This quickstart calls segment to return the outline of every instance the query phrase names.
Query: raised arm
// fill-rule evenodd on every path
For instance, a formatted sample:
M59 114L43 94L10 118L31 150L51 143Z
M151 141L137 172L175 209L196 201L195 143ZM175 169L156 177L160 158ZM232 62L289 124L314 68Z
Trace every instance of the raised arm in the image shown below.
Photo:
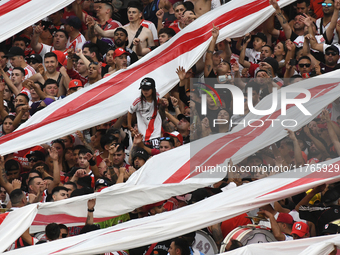
M288 131L289 138L293 141L294 153L294 157L296 166L300 167L304 166L304 162L305 163L303 158L301 149L298 141L296 137L294 132L292 130L286 129L287 133Z
M338 0L334 0L334 9L331 21L328 28L326 29L325 33L327 38L325 38L327 42L327 43L331 43L333 38L333 34L336 27L339 13L340 5L340 1Z
M276 0L269 0L269 2L274 8L276 12L275 11L276 16L280 23L283 29L287 39L291 38L292 30L287 21L282 13L280 8Z
M6 72L1 68L3 67L0 67L0 74L2 75L5 82L15 95L18 95L20 92L17 87L16 87L8 76Z
M251 40L251 36L249 34L247 35L246 35L243 41L243 44L241 48L239 59L239 64L240 64L245 68L250 68L251 65L250 62L249 62L245 60L246 50L247 45L250 41Z
M208 77L210 73L213 68L213 62L212 58L216 43L219 34L219 30L217 27L213 26L212 33L212 39L210 43L206 54L204 72L204 76L207 77Z
M40 52L41 49L43 45L40 42L39 44L39 39L40 35L43 31L43 29L44 27L39 24L39 25L36 26L34 30L30 45L31 45L32 49L37 53Z

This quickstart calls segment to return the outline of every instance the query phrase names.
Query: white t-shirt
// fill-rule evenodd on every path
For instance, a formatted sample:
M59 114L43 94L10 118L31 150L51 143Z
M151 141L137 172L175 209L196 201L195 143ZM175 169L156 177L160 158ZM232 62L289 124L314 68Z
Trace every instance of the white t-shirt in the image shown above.
M246 48L245 56L248 57L248 61L256 64L256 62L257 64L259 60L260 62L260 56L261 52L259 52L254 49Z
M132 114L136 112L137 118L138 132L142 134L144 138L144 141L152 140L153 139L158 138L161 136L161 132L162 122L161 117L157 109L154 108L154 102L148 102L145 100L143 101L143 105L140 98L137 98L130 107L129 112ZM159 98L159 96L157 92L157 101Z

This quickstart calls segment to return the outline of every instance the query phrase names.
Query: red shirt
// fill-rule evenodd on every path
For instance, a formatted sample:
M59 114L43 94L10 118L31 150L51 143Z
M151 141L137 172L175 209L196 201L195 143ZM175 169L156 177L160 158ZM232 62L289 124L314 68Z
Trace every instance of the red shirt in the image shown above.
M222 233L224 238L234 229L240 226L243 226L252 223L250 219L244 217L248 216L246 215L248 214L244 213L240 215L227 220L222 222L221 227Z

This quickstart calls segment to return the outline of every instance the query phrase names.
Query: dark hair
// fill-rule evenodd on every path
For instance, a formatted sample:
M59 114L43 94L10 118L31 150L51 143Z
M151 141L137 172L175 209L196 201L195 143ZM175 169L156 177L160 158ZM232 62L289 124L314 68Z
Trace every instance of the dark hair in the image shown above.
M45 229L45 233L47 238L52 241L55 240L59 239L60 233L60 228L58 224L56 223L51 223L47 225Z
M51 195L55 195L54 194L61 191L62 190L66 191L67 193L68 191L68 189L66 187L62 186L58 186L54 188L53 189L51 193Z
M87 153L91 153L92 155L92 151L85 147L85 148L80 149L79 151L79 155L86 155Z
M14 121L15 117L14 115L8 115L3 119L3 123L4 123L6 119L12 119L10 120ZM2 127L2 133L5 134L3 127L3 124Z
M310 58L311 57L305 56L303 56L299 58L298 62L299 62L304 59L306 59L310 61L311 62L312 62Z
M184 11L183 14L184 16L185 12L190 11L194 13L196 15L194 11L194 9L188 9Z
M84 145L79 145L81 144L77 145L73 147L73 151L76 150L80 150L86 148Z
M65 181L64 185L72 185L74 189L77 189L77 185L73 182L70 181L66 182Z
M17 95L17 97L20 96L26 97L25 98L28 104L29 102L30 101L28 96L24 93L20 93Z
M297 0L296 4L297 2L297 4L306 3L307 8L310 4L310 1L308 0Z
M231 244L230 249L229 247L228 251L234 250L243 246L243 244L239 241L235 239L232 239L230 240Z
M15 67L14 66L13 71L15 70L19 70L22 74L24 77L25 75L25 70L21 67Z
M58 31L57 29L53 35L54 36L57 32L61 32L64 33L67 39L69 38L69 36L67 32L65 30L59 29Z
M29 39L21 36L17 37L14 39L12 44L14 44L14 42L19 41L23 41L25 44L25 46L29 45L30 41Z
M279 44L280 42L283 46L283 48L284 50L286 54L288 50L286 46L285 41L280 41Z
M63 141L64 140L58 139L52 141L52 145L56 143L60 144L62 147L64 152L65 148L65 145Z
M105 149L104 146L105 148L105 145L111 144L113 142L117 142L118 144L118 138L111 134L104 134L106 135L102 135L100 140L100 144L102 148Z
M191 254L188 242L183 238L177 238L173 240L175 247L175 249L180 249L181 253L181 255L189 255Z
M50 79L50 78L46 80L43 86L44 89L47 85L49 85L54 84L58 86L59 88L59 85L56 80L52 79Z
M36 167L42 166L45 172L49 173L50 170L48 165L44 162L37 162L37 163L33 165L32 170L29 172L34 172L36 171L37 173L41 173L35 169L38 168Z
M21 201L25 196L25 195L21 189L17 189L13 190L10 194L10 200L12 204L12 206L14 206L20 203Z
M34 173L38 174L38 177L42 178L42 176L41 172L37 171L39 170L33 169L30 171L29 170L28 176L26 177L28 177L30 173ZM34 178L33 176L31 179Z
M271 52L272 55L273 53L273 47L267 44L263 46L261 46L263 47L261 48L266 47L270 48Z
M87 43L86 42L83 46L83 50L85 48L89 48L90 53L93 53L94 52L98 60L102 59L101 58L99 51L99 49L97 45L91 42Z
M44 55L44 59L51 57L54 57L58 63L58 59L56 54L52 52L48 52Z
M126 29L123 28L123 27L119 27L115 30L114 34L119 31L123 32L126 36L127 37L128 37L128 33L127 33Z
M175 147L174 139L171 137L163 137L159 139L161 139L160 142L165 141L169 142L169 143L171 147ZM163 140L162 138L163 138L164 138Z
M143 5L138 1L130 1L128 4L127 9L132 8L137 8L142 14L143 10Z
M163 28L159 30L158 35L162 34L163 33L167 34L169 36L167 37L172 37L176 35L176 32L171 28Z
M28 187L33 184L31 183L37 178L42 178L40 176L37 176L30 178L28 182Z
M43 90L44 85L40 82L38 81L33 82L36 83L40 86L41 90Z
M183 7L184 6L186 10L190 10L194 11L194 4L192 2L188 1L187 1L183 3ZM184 12L183 13L184 15Z
M124 153L125 149L125 148L124 144L120 143L118 147L116 152L123 151Z
M150 88L152 89L152 99L154 103L154 109L158 109L157 97L156 88L154 87ZM143 103L144 99L146 102L146 99L144 95L143 94L142 89L141 91L141 96L140 96L142 107L143 109ZM155 111L156 113L158 112L156 111ZM156 116L151 116L154 117Z

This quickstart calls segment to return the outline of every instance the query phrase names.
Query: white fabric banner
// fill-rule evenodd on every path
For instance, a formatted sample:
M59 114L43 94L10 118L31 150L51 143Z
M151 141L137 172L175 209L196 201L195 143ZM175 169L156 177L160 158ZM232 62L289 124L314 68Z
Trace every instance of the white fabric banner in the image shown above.
M140 96L139 83L145 77L152 77L156 82L156 88L161 97L178 83L179 79L175 71L181 65L187 70L201 58L210 43L213 24L221 29L218 42L227 37L235 38L253 30L262 23L274 12L274 8L268 4L268 0L244 0L242 1L232 1L207 13L189 25L169 41L151 52L128 68L115 73L86 88L53 103L43 110L38 112L14 132L0 138L0 154L3 155L41 144L74 132L78 130L83 130L119 117L126 113L133 100ZM295 0L281 0L279 5L284 6Z
M49 254L98 254L111 251L129 249L173 238L217 223L277 200L297 194L324 183L330 183L340 180L340 176L338 172L312 172L310 168L303 168L295 172L293 171L266 178L231 189L208 198L202 201L172 211L122 223L112 227L91 232L86 234L55 241L37 246L32 246L9 252L8 254ZM333 167L340 163L340 159L338 158L324 163Z
M0 3L0 22L1 26L0 35L0 43L23 30L27 27L35 23L53 13L59 10L72 3L75 0L55 0L51 1L39 0L2 0Z
M328 255L334 250L334 245L340 248L340 235L328 235L326 236L322 236L289 241L277 242L266 243L252 244L225 253L221 253L221 255L258 255L267 254L284 255L288 254L293 255ZM339 254L339 252L335 254Z

